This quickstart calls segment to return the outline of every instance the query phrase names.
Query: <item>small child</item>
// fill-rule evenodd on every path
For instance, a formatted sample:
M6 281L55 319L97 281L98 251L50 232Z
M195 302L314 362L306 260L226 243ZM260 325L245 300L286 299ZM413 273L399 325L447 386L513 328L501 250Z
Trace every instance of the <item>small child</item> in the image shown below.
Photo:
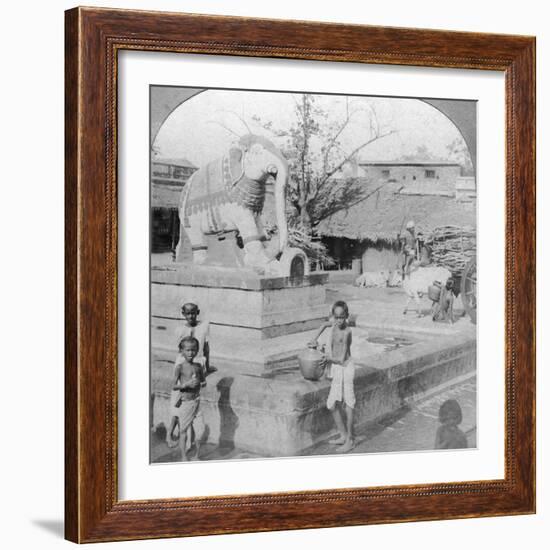
M180 341L187 336L192 336L198 340L199 344L199 348L196 361L200 363L205 371L205 375L213 371L209 363L209 323L206 321L200 321L198 318L200 310L197 304L190 302L182 304L181 312L185 323L176 329L176 345L179 346Z
M340 435L338 439L331 443L343 445L342 452L349 452L354 447L353 428L353 421L355 402L354 383L355 367L351 359L352 333L348 323L349 309L345 301L336 301L333 305L331 311L331 320L323 324L309 344L312 348L318 346L318 339L326 328L332 328L329 341L325 351L330 362L329 368L332 380L327 402L327 407L331 412Z
M436 434L435 449L459 449L468 447L467 439L464 433L458 426L462 421L462 412L459 403L453 399L449 399L442 404L439 410L439 420L442 426L439 426Z
M434 312L432 317L434 321L447 321L452 324L454 323L453 307L454 303L454 296L453 292L454 280L451 276L446 282L445 287L441 288L439 302L435 305Z
M171 406L172 421L167 434L167 442L170 447L177 446L172 435L177 422L179 426L179 442L182 453L182 460L187 461L188 431L194 435L198 459L199 454L200 440L203 433L204 423L199 409L200 401L200 389L206 385L204 371L200 363L194 361L199 349L199 342L195 337L186 336L179 343L179 354L176 363L172 385ZM195 424L200 424L201 430L197 431Z

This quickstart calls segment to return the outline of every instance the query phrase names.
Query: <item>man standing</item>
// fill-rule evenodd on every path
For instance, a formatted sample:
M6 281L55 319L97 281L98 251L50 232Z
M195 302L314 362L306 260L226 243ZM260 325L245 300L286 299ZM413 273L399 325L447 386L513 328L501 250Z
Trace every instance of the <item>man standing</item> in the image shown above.
M415 230L415 222L411 220L406 223L406 232L400 237L401 241L401 251L402 259L401 263L402 271L402 278L406 275L410 275L410 269L413 261L418 258L419 254L418 246L419 245Z

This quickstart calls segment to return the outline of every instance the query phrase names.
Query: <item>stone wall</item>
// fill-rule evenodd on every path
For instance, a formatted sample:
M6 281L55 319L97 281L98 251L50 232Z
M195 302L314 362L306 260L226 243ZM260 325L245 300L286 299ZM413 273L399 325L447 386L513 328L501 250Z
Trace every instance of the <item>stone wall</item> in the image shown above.
M367 247L362 254L362 272L370 272L384 270L395 270L398 264L399 258L399 252L392 248L372 247Z
M200 404L208 427L210 442L233 446L240 449L269 456L292 456L301 454L313 445L330 437L335 432L332 417L325 405L331 382L325 379L317 382L305 381L297 372L278 375L229 374L220 371L210 376ZM357 365L355 384L356 397L355 422L359 425L378 420L439 389L476 374L476 349L475 336L460 334L449 336L439 336L435 342L428 334L426 339L409 347L374 356ZM172 371L168 364L153 363L153 384L154 392L153 421L155 425L167 421L170 376Z

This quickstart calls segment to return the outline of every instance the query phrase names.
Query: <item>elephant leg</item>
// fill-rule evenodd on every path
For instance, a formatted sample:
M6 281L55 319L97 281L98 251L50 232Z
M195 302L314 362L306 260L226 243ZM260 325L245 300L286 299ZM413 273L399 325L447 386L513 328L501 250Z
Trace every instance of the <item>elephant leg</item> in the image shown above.
M244 259L244 264L255 269L265 270L267 265L270 261L265 252L263 241L264 233L259 234L256 218L252 212L242 207L238 206L235 213L234 222L241 235L243 241L245 254Z
M263 244L262 243L257 236L253 236L248 241L246 236L243 239L245 253L244 260L244 264L250 267L264 270L269 262L264 250Z
M194 264L202 264L206 261L208 248L206 239L200 223L201 221L199 216L190 218L189 223L190 227L186 227L185 230L190 242L191 246Z
M260 237L260 241L264 242L268 240L268 237L262 221L261 215L257 215L255 218L256 227L257 233Z

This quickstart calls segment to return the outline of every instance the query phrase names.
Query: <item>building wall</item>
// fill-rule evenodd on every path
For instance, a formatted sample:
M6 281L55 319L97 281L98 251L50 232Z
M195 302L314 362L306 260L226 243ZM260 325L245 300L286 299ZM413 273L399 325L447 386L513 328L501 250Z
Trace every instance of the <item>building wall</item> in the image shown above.
M460 177L460 166L439 166L421 165L415 166L403 165L361 165L366 177L376 181L384 180L393 181L404 185L431 184L435 184L443 190L451 193L455 193L455 186L457 178ZM429 177L430 170L434 177Z
M189 178L197 169L193 167L179 165L159 159L152 162L151 171L151 185L157 186L160 190L160 200L165 199L166 203L157 204L152 210L151 221L151 253L160 253L174 250L173 245L179 241L179 216L170 199L169 193L174 190L179 194ZM192 256L187 242L185 248L189 248L187 256Z
M152 168L151 173L153 182L159 184L184 185L189 178L198 168L193 167L176 165L172 163L168 163L161 160L152 161Z
M456 186L456 200L463 203L473 203L476 201L477 193L474 177L461 177L457 179Z
M384 270L393 270L397 267L399 259L399 253L392 248L372 247L367 247L363 252L361 259L362 261L362 272L370 272Z
M323 237L322 242L327 248L329 255L336 261L336 265L332 267L332 270L340 270L342 269L351 270L353 266L353 259L361 259L361 272L367 272L383 270L394 270L397 266L399 257L399 253L395 247L380 241L374 242L367 240L362 240L348 239L340 237Z

